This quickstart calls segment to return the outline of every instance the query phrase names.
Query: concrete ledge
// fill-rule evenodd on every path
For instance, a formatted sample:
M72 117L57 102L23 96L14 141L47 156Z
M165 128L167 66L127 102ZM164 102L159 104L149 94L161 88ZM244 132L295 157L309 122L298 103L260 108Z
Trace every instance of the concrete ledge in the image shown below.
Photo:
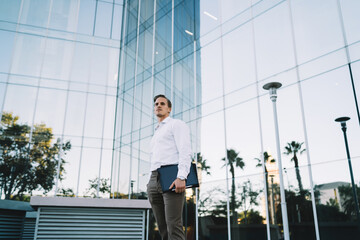
M21 211L33 211L35 210L31 207L29 202L25 202L12 200L0 200L0 209L14 210Z
M150 204L148 200L131 199L109 199L89 198L55 197L43 197L35 196L31 197L30 204L32 207L42 207L46 206L61 207L83 207L106 208L116 208L137 209L149 209L151 208Z

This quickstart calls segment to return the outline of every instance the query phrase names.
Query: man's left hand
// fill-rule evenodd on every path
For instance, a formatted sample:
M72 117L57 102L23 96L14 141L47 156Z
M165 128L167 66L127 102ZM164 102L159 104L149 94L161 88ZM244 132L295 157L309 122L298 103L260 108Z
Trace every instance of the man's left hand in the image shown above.
M185 182L187 181L183 180L182 180L178 178L176 178L174 182L173 182L169 188L170 189L172 189L175 185L175 192L177 193L181 193L185 191L185 186L186 186Z

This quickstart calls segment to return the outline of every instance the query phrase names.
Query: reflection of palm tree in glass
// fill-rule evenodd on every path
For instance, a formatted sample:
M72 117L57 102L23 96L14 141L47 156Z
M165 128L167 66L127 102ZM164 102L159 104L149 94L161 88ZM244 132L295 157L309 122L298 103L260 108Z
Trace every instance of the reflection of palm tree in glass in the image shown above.
M207 175L211 175L210 173L210 169L211 167L207 165L206 161L208 160L204 159L200 152L197 153L197 158L198 168L202 171L204 171ZM192 160L195 161L195 159Z
M301 154L307 150L305 149L301 149L303 143L300 143L293 141L291 143L287 143L287 146L285 146L285 150L287 150L283 153L287 155L292 155L293 153L293 156L291 160L294 161L296 174L297 179L300 193L303 192L303 187L299 168L297 155L298 153Z
M268 172L266 164L269 162L274 163L275 161L275 160L266 150L263 154L263 160L259 158L255 158L258 162L256 166L257 167L262 167L262 161L264 161L265 173L265 177L266 191L269 193L269 182L268 178L269 178ZM270 195L268 194L268 200L266 201L270 201L269 200Z
M238 156L239 153L232 149L228 149L230 150L227 150L227 157L228 162L227 163L226 160L226 158L222 158L222 160L226 162L226 163L223 166L229 165L230 167L230 172L232 176L231 196L231 199L230 208L232 212L234 217L233 220L236 223L237 220L235 214L235 207L236 203L235 194L235 167L238 167L242 169L244 168L245 164L242 158Z

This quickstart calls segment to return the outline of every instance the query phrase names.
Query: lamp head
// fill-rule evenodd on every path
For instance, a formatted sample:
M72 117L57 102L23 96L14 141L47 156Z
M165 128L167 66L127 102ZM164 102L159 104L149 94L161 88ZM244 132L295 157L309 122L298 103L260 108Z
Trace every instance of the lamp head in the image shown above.
M340 117L335 119L336 122L340 122L343 129L344 130L346 131L346 121L350 120L350 117Z
M271 82L266 84L262 87L264 88L262 89L269 90L270 95L270 99L274 102L276 101L277 95L277 89L279 89L282 85L281 83L277 82Z
M351 117L338 117L340 118L336 118L335 121L338 122L345 122L351 119L349 118Z

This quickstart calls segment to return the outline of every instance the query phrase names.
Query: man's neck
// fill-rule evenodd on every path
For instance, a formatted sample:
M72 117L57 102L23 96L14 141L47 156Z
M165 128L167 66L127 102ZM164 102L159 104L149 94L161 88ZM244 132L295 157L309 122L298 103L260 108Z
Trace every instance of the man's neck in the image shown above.
M169 117L169 115L165 115L161 117L157 117L158 121L158 123L162 122L162 121L168 117Z

